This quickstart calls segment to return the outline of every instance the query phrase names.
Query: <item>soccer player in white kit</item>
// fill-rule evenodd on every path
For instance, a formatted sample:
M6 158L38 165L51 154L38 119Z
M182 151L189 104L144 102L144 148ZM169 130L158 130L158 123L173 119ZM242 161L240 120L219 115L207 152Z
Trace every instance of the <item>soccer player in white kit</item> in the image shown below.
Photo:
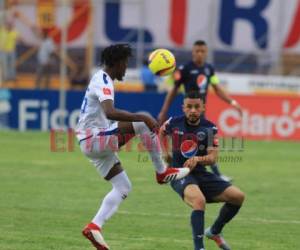
M104 224L117 210L120 204L127 196L131 189L131 183L126 173L122 167L116 151L130 139L135 135L139 135L142 142L149 152L156 171L156 178L158 183L162 184L176 179L180 179L189 174L190 168L175 168L167 167L162 158L160 145L155 132L158 127L156 120L150 116L144 114L132 113L114 108L114 89L113 80L122 80L127 68L128 60L131 55L131 49L129 45L125 44L119 44L106 47L102 53L101 60L104 65L104 69L97 72L91 79L85 94L81 108L81 112L78 124L76 130L76 135L79 141L81 150L90 160L104 179L111 182L112 186L112 190L105 196L97 213L90 223L83 229L82 234L99 250L107 250L109 248L101 233ZM151 143L151 147L149 147L149 139Z

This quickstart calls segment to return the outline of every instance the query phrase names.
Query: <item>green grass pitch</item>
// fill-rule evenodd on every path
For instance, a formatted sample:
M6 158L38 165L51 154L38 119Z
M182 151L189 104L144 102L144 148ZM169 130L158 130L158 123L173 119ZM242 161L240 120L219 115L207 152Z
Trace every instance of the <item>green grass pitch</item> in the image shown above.
M81 236L81 229L95 214L102 198L110 189L110 184L101 179L94 168L80 152L77 146L75 152L50 152L49 133L31 132L22 133L0 131L1 146L0 153L0 250L74 250L93 249L89 242ZM221 157L231 154L240 156L241 162L221 163L222 172L234 178L234 183L246 193L246 201L240 213L223 231L226 238L234 250L257 250L300 249L299 237L300 233L300 145L295 142L262 142L246 141L243 152L228 153L222 152ZM161 186L156 184L153 169L146 154L132 151L120 153L120 158L133 184L133 190L128 198L121 206L118 212L104 227L104 235L112 250L151 250L155 249L170 250L193 250L189 217L191 211L167 185ZM220 204L207 205L206 218L206 226L210 225L217 213ZM206 249L211 250L217 249L213 242L206 241Z

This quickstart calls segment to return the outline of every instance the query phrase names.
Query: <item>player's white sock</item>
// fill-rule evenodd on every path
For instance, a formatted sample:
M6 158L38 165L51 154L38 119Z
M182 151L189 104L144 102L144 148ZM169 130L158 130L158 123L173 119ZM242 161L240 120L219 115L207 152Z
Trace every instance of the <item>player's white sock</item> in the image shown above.
M133 127L136 135L140 135L139 136L144 146L148 151L151 157L153 163L155 167L157 173L163 173L166 171L167 167L165 163L162 158L161 146L159 141L155 133L151 132L144 122L133 122Z
M131 183L125 171L124 171L119 174L113 177L110 181L112 184L113 188L105 197L102 202L101 206L99 210L93 219L92 222L100 227L102 227L107 220L116 212L121 202L126 198L128 194L131 190Z

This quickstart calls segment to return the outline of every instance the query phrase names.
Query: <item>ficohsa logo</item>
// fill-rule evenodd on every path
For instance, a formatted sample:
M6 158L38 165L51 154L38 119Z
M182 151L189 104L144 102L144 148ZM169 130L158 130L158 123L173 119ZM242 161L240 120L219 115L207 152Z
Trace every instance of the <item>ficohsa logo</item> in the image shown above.
M224 134L235 135L239 134L259 137L266 136L264 137L276 136L281 138L285 138L292 137L297 131L300 127L300 104L291 111L291 106L289 101L283 101L282 104L281 114L261 114L257 112L251 114L247 109L243 113L243 117L241 118L237 111L233 109L227 109L223 112L221 114L219 118L219 122L220 128L226 133Z
M186 140L182 142L180 147L181 153L185 158L190 158L196 155L197 151L197 146L196 142L195 142L192 140Z

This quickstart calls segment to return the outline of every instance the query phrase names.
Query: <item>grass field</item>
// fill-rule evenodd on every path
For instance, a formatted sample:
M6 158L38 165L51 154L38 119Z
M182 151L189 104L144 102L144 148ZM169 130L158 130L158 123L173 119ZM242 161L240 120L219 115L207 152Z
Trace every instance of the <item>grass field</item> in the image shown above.
M93 249L88 241L81 236L81 229L92 217L96 211L104 194L110 190L110 185L101 179L85 157L76 148L76 152L64 153L50 152L49 133L28 132L22 133L1 131L0 136L1 145L0 154L0 250L34 250L47 249L60 250ZM237 153L243 161L237 163L221 163L223 172L234 177L234 181L247 195L245 204L240 213L225 229L224 233L233 250L300 250L300 181L300 143L284 142L250 142L245 143L244 152ZM133 191L126 201L122 204L119 211L105 226L104 235L113 250L151 250L155 249L170 250L193 250L189 222L190 210L168 186L160 186L155 183L153 169L145 154L134 152L121 152L120 156L133 184ZM206 226L212 222L217 213L219 204L207 205ZM217 249L212 242L206 242L206 249L211 250ZM223 157L228 153L222 153Z

